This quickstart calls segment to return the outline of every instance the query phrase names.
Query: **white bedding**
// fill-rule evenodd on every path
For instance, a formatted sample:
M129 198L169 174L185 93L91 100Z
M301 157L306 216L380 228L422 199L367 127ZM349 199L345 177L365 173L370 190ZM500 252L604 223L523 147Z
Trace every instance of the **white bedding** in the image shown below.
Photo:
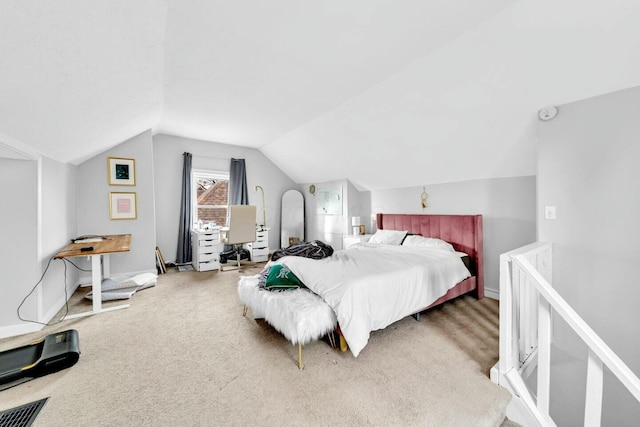
M353 246L346 250L337 251L330 257L320 260L291 256L280 258L275 263L286 264L303 283L327 302L335 312L342 332L353 355L357 357L368 341L371 331L381 329L433 303L459 282L470 276L459 255L454 252L441 249L374 244L365 243Z

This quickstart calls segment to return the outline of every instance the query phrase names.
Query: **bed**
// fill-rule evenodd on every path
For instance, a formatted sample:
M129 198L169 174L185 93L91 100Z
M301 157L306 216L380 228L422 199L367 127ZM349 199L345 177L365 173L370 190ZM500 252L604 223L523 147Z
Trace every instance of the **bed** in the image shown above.
M383 328L405 317L435 306L464 294L472 292L478 298L484 297L482 242L482 215L471 215L376 214L378 232L374 236L403 234L397 231L407 232L407 239L420 242L428 240L449 242L454 255L448 250L430 250L398 244L363 243L342 251L337 251L329 258L318 260L289 256L278 259L274 264L283 264L313 292L301 289L295 291L271 292L257 288L257 277L241 278L238 290L241 301L253 311L256 318L262 317L294 344L298 344L298 365L302 368L301 355L302 345L322 336L332 329L338 330L347 342L355 358L367 344L370 332ZM424 286L435 276L444 276L448 282L440 287ZM443 274L432 266L439 263L451 265ZM467 255L469 267L460 269L462 252ZM372 265L368 259L375 256L380 257ZM302 302L298 295L308 297ZM314 310L321 315L312 314Z

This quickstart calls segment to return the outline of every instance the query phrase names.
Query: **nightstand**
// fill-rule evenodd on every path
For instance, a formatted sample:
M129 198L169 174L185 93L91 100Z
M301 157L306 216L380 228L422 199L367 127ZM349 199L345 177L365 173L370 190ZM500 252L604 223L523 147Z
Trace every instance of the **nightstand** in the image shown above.
M372 236L372 234L366 234L362 235L343 235L343 249L347 249L354 244L367 242Z

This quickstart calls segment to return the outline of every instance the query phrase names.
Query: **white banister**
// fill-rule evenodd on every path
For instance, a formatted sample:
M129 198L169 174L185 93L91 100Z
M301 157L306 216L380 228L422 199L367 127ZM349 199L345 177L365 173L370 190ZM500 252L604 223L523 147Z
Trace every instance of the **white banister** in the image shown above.
M551 286L551 243L538 242L500 255L500 359L492 371L492 379L507 388L524 405L532 424L542 426L555 426L549 414L551 371L552 313L555 322L557 315L566 322L588 347L586 395L584 418L584 426L600 426L602 415L604 365L608 368L640 404L640 380ZM524 380L537 365L537 388L535 397L529 390Z
M551 312L549 303L543 300L538 303L539 312L538 319L538 350L537 359L538 363L537 384L537 407L542 413L549 414L550 384L551 362Z
M590 348L588 357L587 370L586 397L584 425L590 427L599 427L601 423L601 414L603 391L603 373L604 371L602 362Z
M569 305L531 265L522 255L516 255L513 259L515 263L533 279L533 284L544 298L550 303L553 308L571 327L586 344L623 384L629 390L636 400L640 401L640 381L627 366L604 342Z
M506 273L500 275L500 295L504 303L499 305L500 315L500 319L506 319L500 322L499 335L500 335L499 344L499 352L500 356L499 363L500 367L499 372L506 373L514 368L513 363L514 354L512 347L513 342L512 338L513 334L514 314L512 301L513 297L512 276L511 272L512 265L507 255L500 256L501 270Z

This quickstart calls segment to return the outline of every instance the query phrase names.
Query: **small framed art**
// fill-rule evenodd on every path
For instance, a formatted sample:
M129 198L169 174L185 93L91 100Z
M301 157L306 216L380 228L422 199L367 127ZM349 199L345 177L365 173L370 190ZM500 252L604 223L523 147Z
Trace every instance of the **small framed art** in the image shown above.
M136 192L110 192L110 219L115 220L137 219L137 207Z
M120 158L108 157L108 165L109 185L118 185L135 186L135 159L127 158Z

